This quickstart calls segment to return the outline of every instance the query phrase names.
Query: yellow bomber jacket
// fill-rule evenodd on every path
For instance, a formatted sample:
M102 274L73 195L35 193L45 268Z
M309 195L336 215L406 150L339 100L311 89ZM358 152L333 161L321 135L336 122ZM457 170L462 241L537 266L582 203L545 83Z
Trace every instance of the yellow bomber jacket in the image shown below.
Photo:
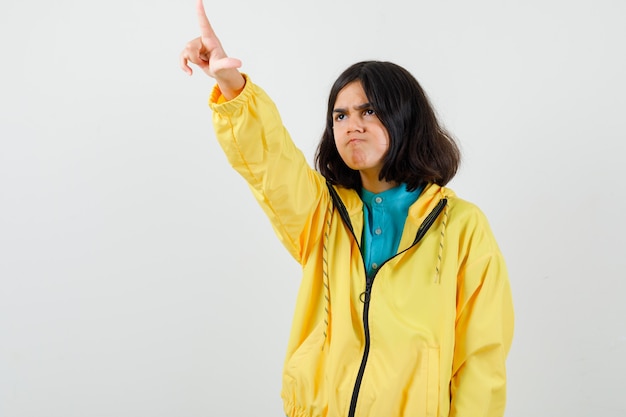
M503 258L484 215L476 206L459 198L449 189L430 184L409 210L398 253L380 267L373 280L366 282L366 273L360 250L363 216L362 203L356 191L338 187L334 188L344 208L345 222L341 217L338 205L334 203L324 178L310 166L285 129L275 105L264 91L247 77L246 87L235 100L225 101L216 85L209 100L216 136L230 163L246 180L282 243L301 266L303 272L284 364L282 395L286 415L290 417L372 417L421 416L488 417L504 416L506 395L505 362L513 337L513 308L508 276ZM419 228L431 214L432 225L418 243L414 242Z

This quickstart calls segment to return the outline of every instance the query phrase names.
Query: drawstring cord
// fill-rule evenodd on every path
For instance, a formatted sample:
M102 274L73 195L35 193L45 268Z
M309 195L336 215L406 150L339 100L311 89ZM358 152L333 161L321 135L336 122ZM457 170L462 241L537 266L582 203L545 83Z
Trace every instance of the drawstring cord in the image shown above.
M333 213L333 205L329 204L326 226L323 237L323 263L322 267L323 271L323 283L325 291L324 297L325 299L325 304L324 308L325 312L324 324L325 322L324 337L324 342L321 349L323 350L328 338L329 325L330 321L330 294L329 279L328 256L328 249L331 221L331 217Z
M445 234L448 218L448 206L446 203L443 213L442 223L442 227L440 235L439 247L437 259L437 264L435 270L435 274L434 283L439 284L440 282L440 269L442 261Z

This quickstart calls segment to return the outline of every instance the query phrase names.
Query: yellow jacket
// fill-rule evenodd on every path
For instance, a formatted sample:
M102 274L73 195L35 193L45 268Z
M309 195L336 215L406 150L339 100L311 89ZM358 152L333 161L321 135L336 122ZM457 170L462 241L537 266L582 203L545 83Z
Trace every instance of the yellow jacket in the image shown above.
M309 166L303 154L296 148L284 126L275 105L262 89L248 79L242 94L226 102L216 86L210 99L216 136L230 163L245 179L270 220L280 240L302 267L303 272L284 366L282 396L287 416L369 417L422 416L495 417L504 415L506 391L505 361L513 335L513 308L505 263L485 217L477 207L457 197L451 190L430 184L409 210L398 254L382 265L372 281L368 283L359 245L363 227L362 203L356 191L335 187L353 231L342 218L323 177ZM418 243L414 243L419 228L431 214L432 225Z

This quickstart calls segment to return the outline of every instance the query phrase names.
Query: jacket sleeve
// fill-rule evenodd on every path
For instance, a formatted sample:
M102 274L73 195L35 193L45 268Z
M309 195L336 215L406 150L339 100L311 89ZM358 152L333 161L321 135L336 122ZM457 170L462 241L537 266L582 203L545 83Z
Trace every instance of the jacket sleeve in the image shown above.
M512 342L514 321L512 299L506 266L484 215L476 208L474 219L469 221L464 244L464 257L458 278L457 307L454 354L451 387L451 417L500 417L504 415L506 400L506 376L505 361Z
M283 244L297 261L302 263L309 240L313 239L321 233L321 222L314 222L315 211L327 194L322 176L310 167L301 151L296 147L283 124L275 104L261 88L251 82L248 76L244 75L246 79L244 90L235 98L229 101L224 100L219 88L215 86L209 100L209 105L213 111L213 124L217 139L232 167L247 181L255 197L269 218L276 233Z

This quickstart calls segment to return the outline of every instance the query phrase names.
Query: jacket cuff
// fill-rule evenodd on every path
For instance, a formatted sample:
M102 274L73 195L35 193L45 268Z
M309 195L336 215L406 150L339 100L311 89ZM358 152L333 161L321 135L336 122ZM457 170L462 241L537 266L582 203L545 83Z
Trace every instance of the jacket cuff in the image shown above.
M223 95L217 84L214 85L208 101L209 107L215 112L222 114L227 114L231 113L238 108L245 102L247 101L251 93L251 84L252 84L248 75L244 73L241 73L245 80L245 84L243 89L238 96L228 101Z

